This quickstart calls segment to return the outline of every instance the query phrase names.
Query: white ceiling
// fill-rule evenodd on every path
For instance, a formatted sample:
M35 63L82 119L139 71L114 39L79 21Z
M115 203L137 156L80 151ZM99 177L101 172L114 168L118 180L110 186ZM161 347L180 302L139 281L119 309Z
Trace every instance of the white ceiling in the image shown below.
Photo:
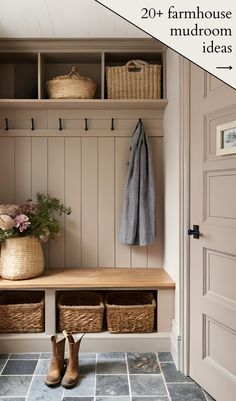
M94 0L0 0L0 37L3 38L102 38L147 37L144 33L108 10L99 4Z

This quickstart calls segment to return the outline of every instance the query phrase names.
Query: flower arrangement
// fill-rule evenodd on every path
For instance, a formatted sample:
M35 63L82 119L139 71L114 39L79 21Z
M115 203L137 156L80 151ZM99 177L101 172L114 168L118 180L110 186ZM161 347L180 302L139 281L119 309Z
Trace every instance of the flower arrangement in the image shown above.
M48 239L55 238L59 233L60 229L60 225L54 216L55 214L62 215L63 213L67 215L71 214L71 208L66 208L59 199L51 197L49 195L41 193L37 193L37 200L35 204L31 199L22 205L0 205L0 243L6 239L16 237L24 237L29 236L37 238L42 242L46 242Z

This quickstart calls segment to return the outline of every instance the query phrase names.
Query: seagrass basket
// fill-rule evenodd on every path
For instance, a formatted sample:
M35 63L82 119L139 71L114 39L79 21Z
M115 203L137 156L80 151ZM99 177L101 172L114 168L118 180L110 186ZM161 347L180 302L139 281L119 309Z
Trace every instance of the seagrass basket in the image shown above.
M105 300L107 324L109 332L114 333L135 333L152 332L154 327L154 312L156 305L152 292L134 291L117 291L115 292L111 292L107 294Z
M65 330L72 333L81 332L101 332L102 328L104 311L104 307L103 298L101 294L96 292L86 291L68 291L60 294L58 301L58 309L59 327L59 331Z
M3 241L1 246L0 267L0 276L5 279L12 280L19 280L31 278L39 276L43 272L44 268L44 258L42 248L40 241L36 237L24 237L10 238Z
M44 295L43 291L3 291L0 295L0 333L36 333L44 331Z
M108 99L161 99L161 72L162 66L159 64L149 64L142 60L131 60L123 66L110 66L106 67L107 95Z
M83 77L79 75L76 66L73 66L72 69L68 75L64 75L56 77L46 82L46 88L49 98L54 99L89 99L94 97L96 90L96 83L92 79Z

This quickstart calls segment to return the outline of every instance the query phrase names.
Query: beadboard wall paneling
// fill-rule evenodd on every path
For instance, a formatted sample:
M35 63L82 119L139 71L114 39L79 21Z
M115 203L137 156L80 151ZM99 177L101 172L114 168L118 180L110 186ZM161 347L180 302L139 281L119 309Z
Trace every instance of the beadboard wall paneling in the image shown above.
M117 240L121 219L125 182L127 176L131 137L137 121L137 111L124 111L115 112L115 131L110 130L110 111L93 111L82 115L77 110L42 110L35 116L35 131L31 131L29 122L32 114L30 110L17 110L11 116L12 128L17 121L18 129L0 130L0 147L1 151L0 166L0 186L0 203L13 202L22 202L31 197L34 199L37 191L46 192L61 199L68 206L72 206L72 215L59 217L62 233L58 239L43 245L46 263L50 267L151 267L162 267L163 226L162 177L162 117L159 111L149 110L142 113L146 130L149 135L152 149L156 184L157 220L157 239L153 245L140 247L123 245ZM89 119L89 131L84 131L84 119L87 115ZM63 116L63 131L58 131L58 119ZM5 113L1 111L0 116L3 122Z

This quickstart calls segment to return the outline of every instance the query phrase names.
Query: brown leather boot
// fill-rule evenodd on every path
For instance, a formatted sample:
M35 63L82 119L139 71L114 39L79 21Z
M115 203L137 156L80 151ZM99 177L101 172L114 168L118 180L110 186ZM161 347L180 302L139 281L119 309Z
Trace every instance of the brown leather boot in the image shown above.
M61 383L63 387L68 388L70 388L76 385L78 381L79 377L79 364L78 355L81 341L84 334L80 337L80 339L75 342L75 341L72 335L67 333L66 331L63 331L63 333L66 337L68 341L68 347L69 355L67 363L66 371Z
M57 335L53 335L51 338L52 350L52 357L50 366L45 382L46 385L51 387L56 386L60 383L63 376L65 370L64 361L65 342L65 338L61 339L59 339Z

